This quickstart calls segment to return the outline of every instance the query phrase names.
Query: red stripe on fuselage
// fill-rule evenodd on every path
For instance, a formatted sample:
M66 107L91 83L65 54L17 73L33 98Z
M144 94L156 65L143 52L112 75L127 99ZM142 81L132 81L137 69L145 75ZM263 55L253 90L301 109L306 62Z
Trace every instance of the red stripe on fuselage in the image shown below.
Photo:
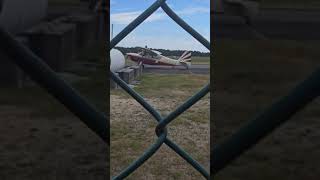
M128 55L128 58L133 61L138 63L142 62L143 64L152 65L160 65L175 66L174 64L165 63L160 61L156 62L157 60L155 59L143 57L139 57L131 55Z

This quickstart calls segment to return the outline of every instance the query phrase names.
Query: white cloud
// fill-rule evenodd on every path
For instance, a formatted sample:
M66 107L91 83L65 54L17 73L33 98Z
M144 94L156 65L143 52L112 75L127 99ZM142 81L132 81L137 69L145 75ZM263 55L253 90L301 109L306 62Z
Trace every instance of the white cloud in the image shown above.
M141 12L139 11L136 11L132 12L128 12L114 13L110 15L111 22L117 24L127 24L136 18Z
M117 24L128 24L134 20L136 18L143 12L141 11L131 11L133 12L128 12L114 13L110 15L111 21L112 23ZM151 16L147 18L145 22L149 22L161 20L165 18L165 14L164 13L156 12L157 13L153 13Z
M194 3L204 3L209 4L210 2L210 0L193 0Z
M202 13L210 13L210 8L208 7L209 8L203 7L191 7L193 8L188 8L178 11L175 12L179 15L192 15Z
M209 52L204 46L192 37L182 30L181 30L184 34L177 36L168 35L164 35L160 38L156 35L148 35L142 34L135 32L130 33L129 35L118 44L119 46L132 47L139 46L144 47L146 44L148 47L155 48L175 49L186 50L196 50L205 52ZM141 11L128 11L130 12L111 13L111 23L116 24L125 25L129 24L131 22L143 12ZM174 11L180 16L191 16L196 14L205 13L210 13L210 7L191 7L183 9ZM150 22L159 21L168 18L164 11L160 9L154 13L148 18L147 18L145 22ZM202 34L206 39L210 40L210 28L202 28L198 29L200 34ZM174 22L170 22L174 24Z
M125 12L117 13L113 13L110 15L111 21L111 23L118 24L128 24L134 20L136 18L143 12L141 11L133 11L131 12ZM181 16L182 15L193 15L201 13L210 13L210 8L204 7L191 7L193 8L188 8L181 10L176 11L177 14ZM151 16L147 18L145 22L150 22L157 21L165 19L167 15L162 11L164 10L159 10L151 15Z
M153 36L140 36L134 33L130 34L118 44L118 46L131 47L133 47L138 46L143 47L146 45L151 48L159 48L175 50L195 50L204 52L208 52L208 50L200 43L196 40L191 37L188 37L188 35L179 36L179 37L162 36L161 38Z

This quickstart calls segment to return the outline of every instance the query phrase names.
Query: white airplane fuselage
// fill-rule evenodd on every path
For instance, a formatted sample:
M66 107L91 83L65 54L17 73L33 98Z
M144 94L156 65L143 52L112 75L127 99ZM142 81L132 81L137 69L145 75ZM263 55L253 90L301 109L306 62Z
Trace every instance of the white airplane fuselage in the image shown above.
M159 54L157 58L143 56L137 53L127 53L127 58L132 61L139 63L150 65L157 65L174 66L188 66L187 69L190 65L185 63L181 63L179 60L173 59L160 55Z

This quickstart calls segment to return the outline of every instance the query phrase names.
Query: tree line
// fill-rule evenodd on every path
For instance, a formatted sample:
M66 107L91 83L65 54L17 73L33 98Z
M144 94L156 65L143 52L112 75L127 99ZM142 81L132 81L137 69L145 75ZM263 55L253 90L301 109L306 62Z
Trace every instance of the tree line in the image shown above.
M154 50L158 51L162 53L162 55L167 56L177 56L177 57L181 56L184 51L185 53L185 50L176 50L162 49L158 49L152 48L152 50ZM114 48L117 49L123 53L123 54L130 53L137 53L141 51L141 47L118 47L120 46ZM209 52L191 51L190 51L192 54L192 56L203 57L209 57L210 55L210 53Z

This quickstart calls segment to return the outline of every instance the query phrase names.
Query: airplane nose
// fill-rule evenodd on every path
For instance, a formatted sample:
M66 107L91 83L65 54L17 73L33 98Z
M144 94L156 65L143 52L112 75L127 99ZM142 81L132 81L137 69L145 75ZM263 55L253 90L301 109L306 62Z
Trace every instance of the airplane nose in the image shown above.
M125 56L126 59L132 59L132 55L127 53Z

